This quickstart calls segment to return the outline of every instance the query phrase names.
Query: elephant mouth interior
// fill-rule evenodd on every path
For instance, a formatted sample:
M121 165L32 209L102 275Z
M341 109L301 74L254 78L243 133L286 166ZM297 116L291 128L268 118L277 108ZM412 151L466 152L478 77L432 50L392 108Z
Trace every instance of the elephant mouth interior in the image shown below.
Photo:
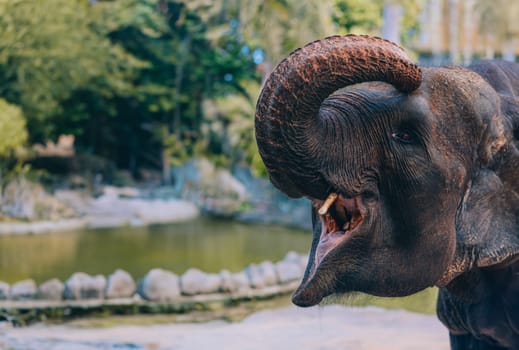
M315 266L317 267L328 253L348 238L359 226L363 222L365 209L362 205L361 196L350 198L344 196L340 194L331 194L328 198L320 207L319 212L322 224L322 228L319 243L316 250L315 257Z

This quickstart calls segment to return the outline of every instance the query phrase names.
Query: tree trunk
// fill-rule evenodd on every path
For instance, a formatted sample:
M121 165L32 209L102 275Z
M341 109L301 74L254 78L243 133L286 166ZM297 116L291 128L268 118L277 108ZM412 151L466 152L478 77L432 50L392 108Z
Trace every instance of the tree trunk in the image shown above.
M393 1L389 0L384 0L383 15L382 37L395 43L400 44L400 25L401 19L403 12L403 8L398 4Z
M471 63L473 54L473 35L475 27L474 24L475 19L474 16L474 4L475 0L465 0L464 5L464 38L463 61L463 65L468 65Z
M172 181L171 176L171 164L169 156L167 150L166 150L164 145L163 144L161 153L162 169L162 181L163 185L171 185ZM162 130L162 134L163 140L166 140L169 136L168 128L167 126L163 126Z
M494 59L495 57L494 41L495 41L492 35L491 34L487 34L486 36L485 51L485 58L488 59Z
M503 41L502 52L502 58L503 60L515 62L516 58L516 54L515 53L517 41L515 38L508 38Z
M458 0L449 0L449 45L450 59L453 64L459 64L460 60L459 40L458 19L459 14L458 7Z
M433 65L437 66L442 63L442 36L441 13L441 0L432 0L430 4L431 14L431 50L433 61Z
M173 131L179 139L181 135L180 133L181 117L181 105L179 99L182 93L182 83L184 76L184 72L187 61L188 54L191 48L191 37L189 32L184 39L180 43L178 50L178 60L177 64L175 68L175 87L177 102L174 111L172 126Z

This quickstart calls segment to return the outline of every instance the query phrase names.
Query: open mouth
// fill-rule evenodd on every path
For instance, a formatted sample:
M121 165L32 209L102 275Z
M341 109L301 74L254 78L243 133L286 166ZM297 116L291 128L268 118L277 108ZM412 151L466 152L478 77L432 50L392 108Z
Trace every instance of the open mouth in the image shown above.
M326 255L350 236L363 221L365 211L362 202L360 195L350 198L344 196L340 194L331 193L324 202L316 203L320 206L318 212L321 218L322 228L319 242L315 254L314 266L316 269Z
M308 271L303 281L292 297L294 304L305 307L316 305L326 296L334 292L334 283L327 273L317 273L319 267L328 254L335 250L335 248L344 243L356 234L368 213L367 209L362 202L362 195L351 197L347 197L341 194L331 193L325 201L315 201L314 205L318 210L322 226L318 244L315 249L313 259L309 262Z

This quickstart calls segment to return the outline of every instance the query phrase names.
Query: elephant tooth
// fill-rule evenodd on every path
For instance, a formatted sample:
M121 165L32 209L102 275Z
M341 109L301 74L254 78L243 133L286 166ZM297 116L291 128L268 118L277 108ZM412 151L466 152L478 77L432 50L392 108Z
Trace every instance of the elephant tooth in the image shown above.
M348 222L344 224L342 228L344 230L342 231L346 231L349 230L350 226L350 222Z
M331 206L335 201L336 200L338 195L335 193L330 193L326 199L321 207L319 208L318 213L319 215L324 216L328 211Z

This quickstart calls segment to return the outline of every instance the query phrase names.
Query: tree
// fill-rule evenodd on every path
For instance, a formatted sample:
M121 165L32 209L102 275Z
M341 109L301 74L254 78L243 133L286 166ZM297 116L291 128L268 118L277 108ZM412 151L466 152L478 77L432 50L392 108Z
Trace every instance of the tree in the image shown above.
M0 0L0 92L8 102L20 106L26 118L31 142L41 142L64 133L76 135L76 149L110 159L137 176L139 167L167 167L169 149L180 149L179 154L192 155L196 143L201 141L201 128L205 121L201 106L206 98L236 93L247 94L242 86L244 80L255 79L257 75L251 49L230 22L221 23L207 15L212 7L201 6L193 8L192 2L164 0L117 0L113 1L59 0Z
M25 120L22 112L20 108L7 102L0 98L0 159L9 158L16 149L24 145L27 140L27 133Z
M476 0L474 11L479 20L479 31L486 36L488 41L493 41L502 48L502 55L504 59L515 61L515 54L516 44L519 37L519 23L517 19L519 15L519 3L514 1L500 0L490 1L480 0Z
M471 63L473 54L473 35L475 26L474 15L474 6L475 0L465 0L463 3L464 6L463 11L463 31L464 35L463 50L463 64L468 65Z
M79 90L66 102L70 109L81 104L81 112L87 117L72 121L65 114L61 119L63 129L85 131L77 139L79 145L92 149L97 153L115 160L118 165L128 169L136 176L140 167L161 167L164 172L164 181L168 181L170 160L181 161L194 154L195 150L213 152L208 149L200 149L202 126L206 123L201 105L205 99L226 94L243 93L242 81L256 78L256 71L251 52L230 23L218 24L219 31L215 33L211 30L215 25L213 17L207 15L208 9L179 1L153 0L142 1L134 0L119 0L115 2L97 4L92 7L106 16L102 23L113 23L106 32L112 43L121 46L127 52L146 64L138 70L131 80L132 89L126 94L117 94L109 99L90 90ZM99 128L103 134L101 138Z
M53 117L63 111L61 103L68 98L78 89L90 88L104 94L122 93L129 88L128 79L142 64L119 47L111 44L110 40L96 30L94 17L89 16L88 7L77 1L59 0L5 0L0 3L0 82L0 95L21 107L30 125L29 134L31 141L41 141L54 135Z
M422 0L368 0L364 1L354 0L336 0L336 11L333 17L335 22L341 29L344 28L348 32L354 32L375 35L380 35L387 39L406 45L410 44L413 37L418 33L419 23L417 19L421 10L422 5Z
M459 64L460 59L459 40L459 27L458 29L459 21L459 4L458 0L449 0L448 5L449 3L449 47L450 59L453 64Z
M348 33L354 33L359 32L363 34L377 33L382 25L382 1L343 0L338 0L335 4L336 11L334 11L333 18L334 22Z
M306 1L290 0L221 0L213 2L214 13L220 13L219 18L236 23L238 32L246 43L252 47L257 48L256 55L256 62L260 63L264 78L270 72L271 68L296 48L300 47L311 41L330 35L335 34L336 30L331 19L331 15L333 11L333 0L310 0Z

